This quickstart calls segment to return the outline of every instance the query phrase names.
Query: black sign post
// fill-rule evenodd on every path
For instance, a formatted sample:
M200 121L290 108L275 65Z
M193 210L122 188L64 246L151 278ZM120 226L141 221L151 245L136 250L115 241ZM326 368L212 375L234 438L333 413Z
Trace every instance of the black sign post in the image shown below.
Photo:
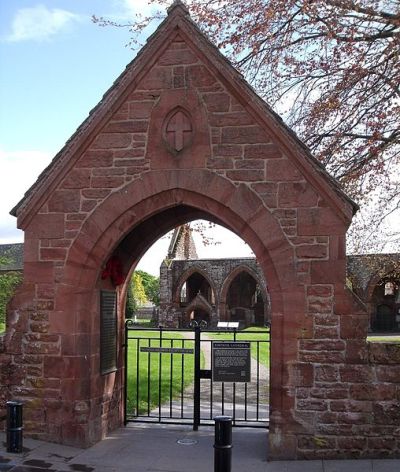
M250 342L242 342L238 341L232 342L218 342L212 341L212 377L214 382L250 382L251 378L251 367Z

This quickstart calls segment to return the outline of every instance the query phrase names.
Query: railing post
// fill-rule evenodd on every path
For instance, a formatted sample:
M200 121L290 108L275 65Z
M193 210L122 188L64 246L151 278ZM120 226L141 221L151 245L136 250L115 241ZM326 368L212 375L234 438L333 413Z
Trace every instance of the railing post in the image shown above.
M200 424L200 369L201 365L200 361L201 341L201 331L199 326L195 326L194 330L195 338L194 364L194 401L193 424L193 430L197 431Z
M23 448L23 406L21 402L15 401L6 401L7 413L7 434L6 438L7 452L12 453L21 453Z
M215 432L214 455L214 472L231 472L232 441L232 418L228 416L218 416L214 418L215 422Z

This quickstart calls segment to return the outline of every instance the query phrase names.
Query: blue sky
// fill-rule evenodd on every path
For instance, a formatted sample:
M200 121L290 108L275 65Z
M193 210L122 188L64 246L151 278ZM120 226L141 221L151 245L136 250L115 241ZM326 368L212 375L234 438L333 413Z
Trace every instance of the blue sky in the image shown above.
M0 200L0 244L23 241L23 233L16 229L16 219L9 215L9 211L22 198L24 193L34 182L39 174L43 170L97 103L130 61L137 53L125 45L131 40L128 30L111 27L102 28L90 21L93 14L126 23L138 12L145 14L152 11L145 0L0 0L0 167L1 171ZM238 256L251 254L249 248L239 249L243 244L234 238L228 246ZM200 255L202 257L222 257L221 248L217 246ZM154 250L153 254L166 254L168 243L164 238ZM144 42L151 31L147 29L140 41ZM219 238L227 238L226 234L222 232Z

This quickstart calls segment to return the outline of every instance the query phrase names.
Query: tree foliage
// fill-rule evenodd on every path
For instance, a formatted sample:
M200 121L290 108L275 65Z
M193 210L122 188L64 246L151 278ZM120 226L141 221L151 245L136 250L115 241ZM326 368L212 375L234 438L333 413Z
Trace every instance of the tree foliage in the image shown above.
M400 169L400 6L398 0L194 0L188 3L192 15L208 35L230 58L268 103L279 112L315 155L342 184L347 193L361 203L372 201L375 211L366 226L382 223L382 216L400 209L399 173ZM139 18L129 26L134 33L140 32L153 18ZM151 0L148 2L167 6L171 1Z
M159 305L160 293L159 295L160 285L159 278L148 273L144 271L138 270L134 274L138 274L141 278L144 290L147 300L151 302L156 305Z
M21 280L21 275L17 272L11 271L0 275L0 332L4 331L5 328L6 312L7 305L14 293L17 286ZM6 264L7 262L4 258L0 258L0 264Z
M132 318L139 308L149 301L157 305L159 304L159 278L156 277L144 271L139 270L134 272L128 286L126 306L126 318Z

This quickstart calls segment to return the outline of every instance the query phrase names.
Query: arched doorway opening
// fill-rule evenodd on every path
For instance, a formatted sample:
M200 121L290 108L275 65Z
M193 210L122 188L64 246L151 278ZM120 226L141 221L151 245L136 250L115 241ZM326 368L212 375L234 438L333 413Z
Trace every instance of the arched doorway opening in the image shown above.
M261 292L261 287L254 277L246 270L242 270L230 282L226 297L226 319L229 321L234 321L238 322L243 326L257 325L262 327L265 323L265 313L264 298Z
M377 332L389 332L398 331L400 328L400 284L398 279L388 276L386 276L379 281L374 287L371 298L371 303L373 310L372 329Z

